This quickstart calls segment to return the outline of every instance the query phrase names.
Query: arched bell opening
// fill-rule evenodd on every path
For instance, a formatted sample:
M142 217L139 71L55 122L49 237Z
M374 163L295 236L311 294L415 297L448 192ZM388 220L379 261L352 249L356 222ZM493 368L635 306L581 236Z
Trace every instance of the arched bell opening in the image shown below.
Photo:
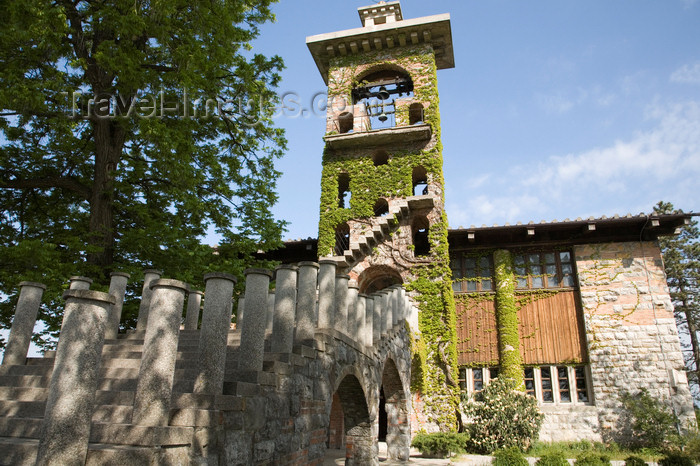
M378 166L388 164L388 162L389 156L387 151L381 149L376 151L372 154L372 158L374 166Z
M341 134L352 132L354 124L353 117L352 113L348 112L342 112L338 117L338 129Z
M342 172L338 176L338 204L339 208L350 208L351 193L350 188L350 174Z
M415 196L428 194L428 186L427 173L426 169L422 166L418 165L419 166L414 167L412 173L412 191Z
M430 255L429 228L429 221L424 217L416 217L412 223L412 235L414 250L414 255L417 257Z
M336 227L335 232L335 238L334 255L338 256L342 256L345 251L349 249L349 238L350 234L349 227L347 223L342 223Z
M389 205L387 200L383 198L379 198L375 203L374 208L374 216L378 217L387 215L389 212Z
M396 126L396 99L404 97L409 98L413 96L414 85L410 75L404 70L398 67L384 67L380 69L374 69L363 75L357 77L358 86L352 90L353 104L363 103L369 116L371 129L382 129Z

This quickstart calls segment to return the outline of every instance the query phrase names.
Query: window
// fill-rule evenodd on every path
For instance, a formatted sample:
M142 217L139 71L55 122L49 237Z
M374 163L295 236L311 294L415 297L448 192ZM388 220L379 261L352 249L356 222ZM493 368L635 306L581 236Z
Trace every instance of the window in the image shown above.
M426 256L430 254L429 229L429 223L426 217L418 217L413 221L412 228L412 233L414 249L414 256Z
M427 174L425 168L419 165L413 168L412 177L413 195L417 196L420 195L424 195L428 193Z
M482 390L493 380L497 377L499 371L498 367L475 367L471 368L465 367L461 367L459 371L459 382L461 391L471 395Z
M571 253L567 251L560 251L558 252L532 252L517 254L513 256L517 284L517 288L524 289L558 288L575 286Z
M342 112L338 117L338 125L339 133L343 134L344 133L348 133L353 131L353 115L349 112Z
M363 103L367 110L372 130L394 127L396 123L396 108L395 99L413 96L413 83L411 78L405 71L397 69L383 69L358 77L359 86L352 89L353 104Z
M384 216L388 214L389 212L389 206L387 200L383 198L379 198L376 202L373 209L374 211L374 215L379 217L380 216Z
M409 125L419 124L423 123L423 114L424 108L421 103L416 102L409 105Z
M387 152L383 150L377 150L372 156L372 158L374 166L378 166L387 164L389 156Z
M338 177L338 204L339 208L350 208L350 201L351 197L350 186L350 178L349 174L345 173L340 173Z
M344 251L349 249L349 227L346 222L340 225L336 228L335 235L336 242L335 240L334 254L337 256L342 256L344 253Z
M459 292L493 291L493 268L492 255L468 255L464 253L454 253L450 259L453 281L453 290Z
M590 404L591 400L589 393L587 370L585 366L543 366L539 367L524 367L524 378L526 393L536 398L540 403L553 404Z

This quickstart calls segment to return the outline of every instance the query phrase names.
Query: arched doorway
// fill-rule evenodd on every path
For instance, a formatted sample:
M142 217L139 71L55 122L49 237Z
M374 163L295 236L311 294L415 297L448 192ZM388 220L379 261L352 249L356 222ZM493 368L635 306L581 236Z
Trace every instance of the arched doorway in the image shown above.
M403 282L401 275L392 267L381 265L376 266L372 266L362 272L358 278L359 293L370 294L393 285L402 284Z
M393 360L387 358L382 377L382 385L379 392L383 394L384 402L380 405L379 422L380 420L379 431L380 435L385 432L388 459L398 461L408 461L410 454L410 444L411 438L407 399L398 370ZM387 425L382 425L383 421Z
M370 419L368 406L364 391L358 379L354 375L350 374L343 377L333 397L339 401L340 409L331 410L330 426L343 426L346 451L346 465L378 465L377 444L372 434L372 423ZM333 417L342 413L342 423Z

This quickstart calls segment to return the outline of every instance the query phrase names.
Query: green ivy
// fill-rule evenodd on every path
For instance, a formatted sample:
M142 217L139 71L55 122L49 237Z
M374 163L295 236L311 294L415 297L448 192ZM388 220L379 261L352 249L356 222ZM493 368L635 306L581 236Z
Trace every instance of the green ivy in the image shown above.
M499 335L500 365L500 374L515 381L518 389L524 389L523 368L519 347L518 310L515 297L515 280L510 252L506 250L496 250L494 254L496 293L496 316Z

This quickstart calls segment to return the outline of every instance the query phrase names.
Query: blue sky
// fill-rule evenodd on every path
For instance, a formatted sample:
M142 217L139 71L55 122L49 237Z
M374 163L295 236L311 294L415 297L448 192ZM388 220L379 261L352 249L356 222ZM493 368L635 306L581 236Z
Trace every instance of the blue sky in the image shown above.
M401 0L404 19L450 12L456 68L438 71L446 185L446 204L450 228L594 216L649 212L657 201L665 200L686 211L700 211L700 0L530 0L459 0ZM356 9L374 2L339 0L283 0L274 7L278 22L263 26L261 37L254 43L254 52L282 55L287 65L279 92L294 92L308 108L314 95L326 90L305 43L306 36L361 26ZM283 175L278 184L280 200L275 209L276 216L290 222L285 239L317 237L324 116L310 113L303 117L280 116L276 122L287 130L289 150L277 166Z

